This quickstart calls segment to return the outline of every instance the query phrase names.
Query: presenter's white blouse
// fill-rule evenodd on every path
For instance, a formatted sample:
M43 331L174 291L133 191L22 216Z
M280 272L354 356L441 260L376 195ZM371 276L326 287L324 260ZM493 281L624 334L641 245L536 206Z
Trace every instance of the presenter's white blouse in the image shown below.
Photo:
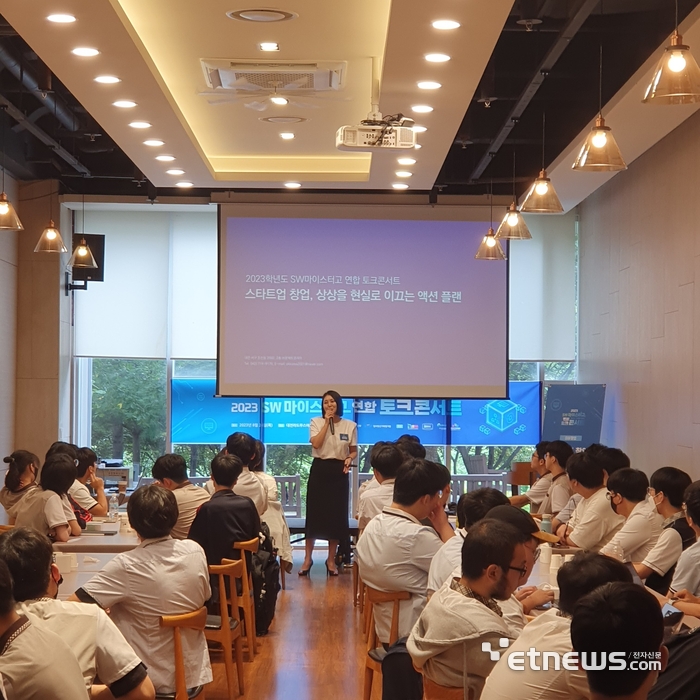
M323 459L332 459L343 460L347 458L351 448L355 448L357 444L357 424L353 421L342 418L334 425L335 434L331 434L330 427L327 431L323 443L319 449L312 448L312 457ZM326 419L320 417L316 417L312 419L310 426L310 437L312 438L318 434L323 428Z

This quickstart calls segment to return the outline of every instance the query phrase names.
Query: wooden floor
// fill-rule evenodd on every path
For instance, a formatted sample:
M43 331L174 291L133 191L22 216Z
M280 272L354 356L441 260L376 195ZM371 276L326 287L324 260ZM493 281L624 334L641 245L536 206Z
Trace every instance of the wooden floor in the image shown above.
M252 663L245 662L245 700L361 700L365 653L365 645L361 632L361 615L352 603L352 576L349 569L338 577L326 579L324 566L325 552L317 552L310 578L300 578L297 574L303 554L295 552L295 569L286 579L287 588L279 593L275 618L267 636L260 639L261 649ZM212 658L214 682L206 688L206 700L223 700L227 699L225 674L220 654L213 653ZM379 680L374 684L373 700L381 698L381 684Z

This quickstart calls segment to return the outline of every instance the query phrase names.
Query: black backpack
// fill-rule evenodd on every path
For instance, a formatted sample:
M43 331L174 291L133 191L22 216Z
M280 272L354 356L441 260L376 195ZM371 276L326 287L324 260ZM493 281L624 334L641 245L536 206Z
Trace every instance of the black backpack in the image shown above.
M265 636L274 617L277 598L280 587L280 568L273 545L268 525L265 523L261 523L261 532L264 536L257 553L252 554L251 574L252 578L255 608L256 626L256 636Z

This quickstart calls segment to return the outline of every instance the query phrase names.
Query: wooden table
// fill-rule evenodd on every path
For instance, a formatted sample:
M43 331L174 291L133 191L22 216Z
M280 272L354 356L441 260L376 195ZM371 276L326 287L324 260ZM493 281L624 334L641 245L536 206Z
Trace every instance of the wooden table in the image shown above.
M54 542L53 547L54 551L61 552L92 553L111 553L113 554L134 549L139 543L136 533L133 531L129 533L124 533L120 532L114 535L94 534L83 534L77 537L71 537L68 542Z

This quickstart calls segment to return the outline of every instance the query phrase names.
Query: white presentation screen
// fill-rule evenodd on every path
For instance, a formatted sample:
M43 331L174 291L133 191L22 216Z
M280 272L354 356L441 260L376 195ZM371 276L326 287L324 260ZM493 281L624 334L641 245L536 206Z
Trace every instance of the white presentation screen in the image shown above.
M350 397L501 398L507 395L507 263L473 259L486 227L477 222L320 218L266 218L231 216L237 206L221 205L220 226L218 394L236 396L319 396L330 388Z

